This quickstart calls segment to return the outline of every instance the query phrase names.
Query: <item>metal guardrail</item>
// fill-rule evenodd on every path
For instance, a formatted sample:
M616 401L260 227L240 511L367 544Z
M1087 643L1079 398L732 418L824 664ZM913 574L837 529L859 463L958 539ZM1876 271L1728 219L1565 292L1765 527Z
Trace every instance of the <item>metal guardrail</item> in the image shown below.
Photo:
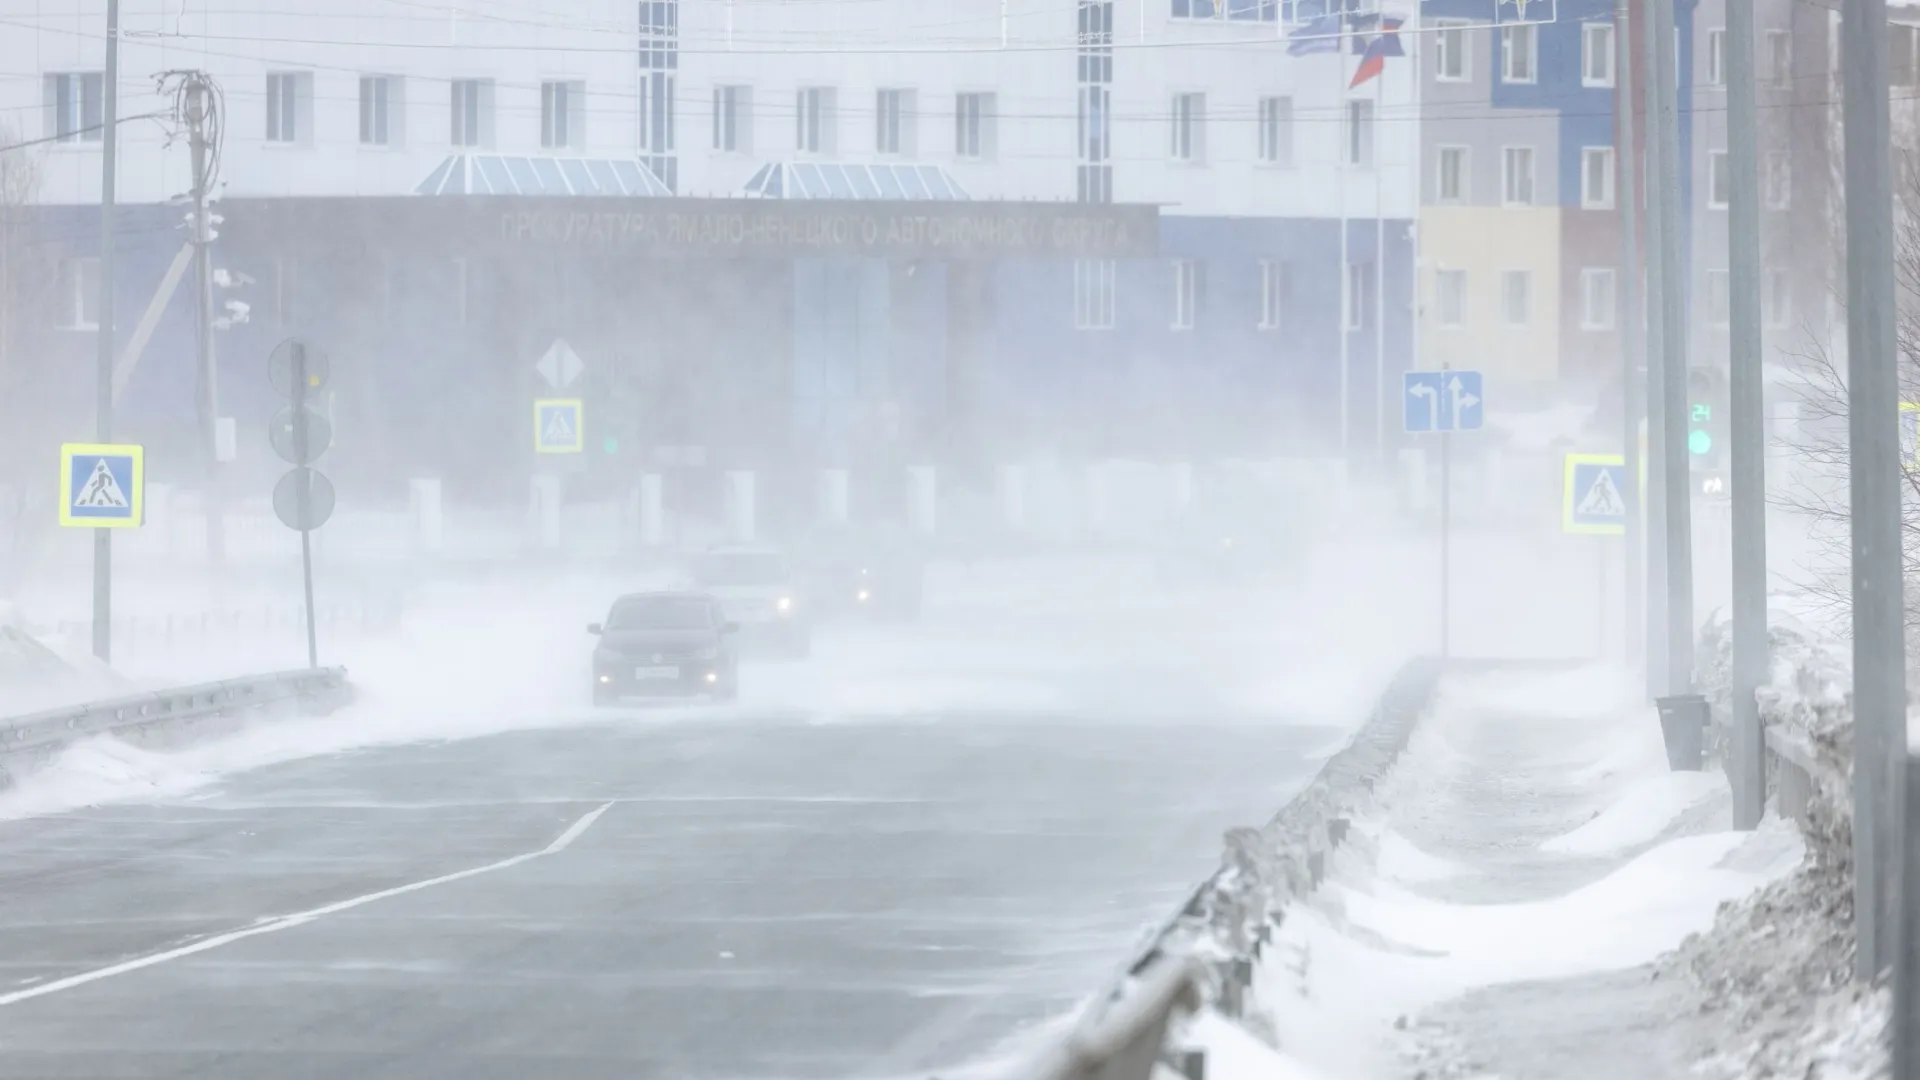
M278 672L133 695L0 719L0 764L11 763L24 756L45 755L81 739L106 734L124 736L158 728L188 724L277 707L325 709L341 703L349 694L343 666Z
M1231 1017L1243 1016L1254 969L1289 905L1309 895L1325 877L1329 855L1347 838L1351 822L1409 742L1418 717L1427 709L1443 672L1474 666L1424 658L1407 663L1394 677L1366 724L1264 828L1230 830L1223 866L1199 885L1093 1001L1072 1033L1029 1073L1037 1080L1149 1080L1159 1062L1195 1080L1205 1069L1199 1053L1170 1062L1165 1036L1177 1013L1212 1004Z

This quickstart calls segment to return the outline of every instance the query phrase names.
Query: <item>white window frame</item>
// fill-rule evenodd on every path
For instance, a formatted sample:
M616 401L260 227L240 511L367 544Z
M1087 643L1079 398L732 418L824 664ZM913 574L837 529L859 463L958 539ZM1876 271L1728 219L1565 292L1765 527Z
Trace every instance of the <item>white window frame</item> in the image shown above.
M266 74L266 124L263 142L273 146L308 146L312 140L312 114L311 73L302 71L271 71Z
M1780 151L1766 153L1762 178L1764 206L1772 210L1787 210L1791 204L1792 171L1790 154Z
M1435 324L1442 329L1463 329L1467 324L1468 300L1468 271L1462 268L1440 267L1435 272Z
M58 268L60 290L56 326L60 329L78 331L98 331L98 311L100 260L96 257L72 257L61 260Z
M488 148L493 145L494 127L493 123L494 81L486 78L457 78L449 81L449 143L456 148Z
M1703 317L1707 325L1717 328L1727 328L1731 322L1730 271L1723 268L1710 268L1705 270L1702 306Z
M1725 86L1725 46L1726 36L1724 28L1714 26L1706 31L1705 85L1716 88Z
M1440 145L1436 149L1435 184L1435 202L1445 204L1463 204L1471 201L1471 148L1466 144ZM1455 187L1450 195L1448 188L1448 171L1447 164L1450 157L1457 159L1458 167L1454 172Z
M1580 329L1587 331L1611 331L1617 326L1619 300L1616 267L1582 267L1579 277L1581 306L1580 317Z
M1172 95L1170 102L1169 160L1181 164L1200 165L1205 163L1206 95L1201 92L1183 92Z
M387 74L363 74L359 81L359 145L372 149L393 149L405 146L405 81L402 76Z
M888 87L875 90L875 152L878 157L911 158L916 156L917 92L910 88Z
M1706 207L1712 210L1725 210L1729 207L1730 184L1729 161L1728 152L1723 150L1709 150L1707 156L1706 183Z
M637 98L638 145L641 150L671 163L667 156L675 153L677 146L677 75L671 71L648 69L640 73ZM655 114L656 98L662 99L659 115Z
M1501 26L1501 82L1509 84L1537 84L1539 63L1537 26L1533 24ZM1525 41L1525 48L1515 49L1516 42ZM1524 65L1515 63L1516 56L1522 57Z
M752 87L742 84L715 85L713 92L713 126L712 149L716 154L751 154L753 145Z
M103 142L104 126L104 80L102 72L53 72L44 77L44 136L59 144Z
M1581 205L1583 209L1605 210L1614 208L1615 202L1614 186L1616 166L1613 147L1609 145L1581 147ZM1596 180L1599 187L1595 191Z
M1192 331L1196 326L1199 297L1200 264L1190 259L1174 259L1171 264L1173 293L1173 316L1170 328L1175 331Z
M1259 262L1261 299L1259 321L1256 328L1265 331L1284 329L1291 288L1290 264L1276 259L1263 259Z
M836 88L827 86L803 86L796 91L795 140L796 152L802 155L820 158L831 158L837 151Z
M1287 95L1270 95L1261 97L1258 102L1258 159L1261 164L1280 167L1293 166L1294 131L1293 98Z
M1472 81L1471 38L1466 23L1455 21L1436 22L1434 69L1436 82L1449 83L1463 83Z
M1502 147L1502 175L1501 206L1537 206L1537 156L1535 148L1529 145L1510 145ZM1524 176L1515 169L1518 161L1524 161L1526 166ZM1515 197L1521 193L1517 190L1523 182L1525 190L1523 197Z
M1769 84L1776 88L1786 88L1791 86L1793 75L1793 49L1791 32L1783 30L1769 30L1765 32L1766 52L1768 67L1766 77Z
M1371 169L1376 161L1377 119L1376 102L1370 98L1348 99L1346 104L1343 155L1343 162L1348 168Z
M1375 264L1371 262L1350 261L1347 265L1347 276L1343 299L1345 309L1343 323L1344 329L1350 333L1363 332L1371 327L1370 319L1374 308L1372 292Z
M1614 53L1615 27L1611 22L1588 22L1582 25L1581 85L1588 88L1612 88L1615 84L1616 57ZM1603 52L1604 56L1596 56L1596 52Z
M1074 264L1074 324L1077 331L1098 331L1113 330L1115 323L1116 261L1111 259L1075 259Z
M995 115L997 111L997 95L991 92L961 91L955 95L955 156L957 160L976 161L992 161L996 155Z
M1507 269L1501 271L1500 284L1500 321L1505 327L1518 329L1530 326L1533 306L1532 271L1527 269ZM1516 318L1515 303L1517 295L1519 311ZM1520 289L1515 292L1516 283Z
M582 80L545 80L540 84L541 96L540 145L547 150L578 150L585 147L584 117L585 84Z

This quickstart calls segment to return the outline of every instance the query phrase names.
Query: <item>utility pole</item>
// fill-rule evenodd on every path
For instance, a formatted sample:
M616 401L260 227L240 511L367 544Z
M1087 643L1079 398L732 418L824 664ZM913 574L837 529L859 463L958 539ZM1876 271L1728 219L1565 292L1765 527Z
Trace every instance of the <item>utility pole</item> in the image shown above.
M1729 379L1732 537L1731 781L1735 829L1756 829L1764 813L1765 790L1764 734L1755 695L1769 668L1766 549L1766 494L1764 457L1761 266L1757 92L1754 5L1735 1L1726 5L1725 55L1728 99L1729 241L1731 342Z
M1658 104L1649 126L1659 146L1658 174L1654 182L1661 228L1661 350L1660 383L1662 438L1656 461L1663 473L1665 571L1667 623L1665 629L1667 694L1689 694L1693 685L1694 641L1689 468L1687 444L1687 327L1682 302L1685 286L1680 255L1685 240L1679 202L1680 149L1678 140L1676 43L1674 0L1653 0L1653 17L1650 22L1657 63L1650 74L1652 99Z
M99 444L111 444L113 436L113 409L115 237L119 0L108 0L103 85L102 175L97 330L96 434ZM111 661L111 529L97 528L94 532L92 642L94 655L103 662Z
M1660 24L1653 9L1654 0L1640 0L1643 17L1639 33L1642 55L1641 83L1636 96L1641 102L1646 123L1643 152L1648 189L1645 204L1645 345L1647 441L1648 466L1643 470L1647 491L1643 501L1646 508L1646 668L1648 698L1665 695L1669 679L1668 619L1667 519L1665 455L1664 326L1668 313L1664 302L1654 302L1672 292L1667 283L1664 253L1668 230L1657 193L1664 173L1663 159L1678 151L1662 143L1654 121L1659 99L1657 87L1661 79L1657 40Z
M1619 0L1615 10L1616 114L1618 119L1616 163L1622 251L1618 301L1619 337L1622 360L1622 423L1624 482L1622 494L1626 502L1624 542L1624 653L1628 666L1643 662L1641 648L1644 594L1641 563L1644 528L1640 475L1639 423L1642 410L1638 383L1644 350L1633 347L1634 336L1643 320L1639 269L1641 262L1638 238L1640 183L1635 117L1637 97L1633 78L1631 0Z
M210 208L221 124L220 98L210 79L202 71L185 72L181 92L183 118L188 126L193 178L195 266L197 282L196 314L198 405L205 463L204 503L209 561L216 568L224 562L223 496L219 456L217 376L213 338L214 321L211 245L214 236Z
M1849 0L1842 8L1840 57L1843 85L1848 342L1848 386L1854 684L1853 852L1855 875L1856 975L1872 980L1893 962L1896 883L1907 752L1901 532L1902 503L1898 405L1900 398L1896 345L1886 0Z

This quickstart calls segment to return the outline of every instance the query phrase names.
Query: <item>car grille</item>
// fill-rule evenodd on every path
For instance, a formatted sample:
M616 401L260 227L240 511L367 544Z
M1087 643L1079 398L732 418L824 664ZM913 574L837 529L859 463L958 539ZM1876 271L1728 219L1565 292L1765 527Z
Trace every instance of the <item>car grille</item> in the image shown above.
M643 662L658 662L681 661L697 659L709 651L706 647L679 645L666 646L630 646L622 649L620 655L627 660Z

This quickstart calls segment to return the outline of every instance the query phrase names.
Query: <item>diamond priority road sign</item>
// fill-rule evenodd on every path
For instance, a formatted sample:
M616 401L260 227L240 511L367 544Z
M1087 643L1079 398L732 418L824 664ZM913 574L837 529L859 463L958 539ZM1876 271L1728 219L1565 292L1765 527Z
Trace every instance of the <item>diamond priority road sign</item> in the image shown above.
M144 473L143 447L136 445L83 444L63 444L61 451L61 499L59 521L62 526L85 528L131 528L141 526L143 518Z

